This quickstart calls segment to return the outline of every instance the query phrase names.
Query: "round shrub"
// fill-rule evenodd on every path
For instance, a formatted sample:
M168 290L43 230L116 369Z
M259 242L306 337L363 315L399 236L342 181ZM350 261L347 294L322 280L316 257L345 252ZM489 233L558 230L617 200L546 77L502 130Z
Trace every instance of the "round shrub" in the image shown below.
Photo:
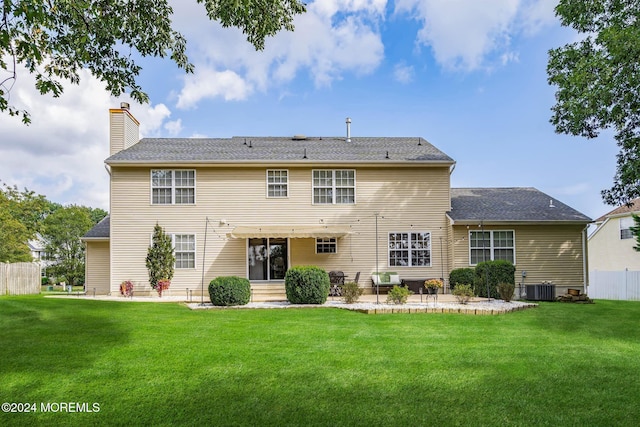
M243 305L247 304L250 300L251 293L250 288L250 283L248 279L235 276L223 276L213 279L210 283L208 289L212 305L223 306Z
M341 287L342 293L342 297L345 303L350 304L356 303L361 295L364 293L364 289L359 287L357 283L353 282L345 282Z
M449 278L449 285L452 292L457 284L470 284L474 283L475 273L474 268L458 268L451 271Z
M287 299L291 304L324 304L328 297L330 287L329 274L324 270L315 266L296 266L288 269L285 278L285 287Z

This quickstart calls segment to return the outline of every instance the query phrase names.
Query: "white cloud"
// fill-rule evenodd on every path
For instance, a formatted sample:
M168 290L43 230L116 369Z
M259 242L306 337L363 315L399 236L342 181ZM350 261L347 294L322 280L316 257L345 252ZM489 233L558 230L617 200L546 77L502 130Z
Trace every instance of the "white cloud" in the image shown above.
M179 119L178 120L166 122L163 127L166 130L170 136L175 136L179 134L181 132L182 128L182 121L183 120Z
M109 199L109 178L102 162L109 156L108 128L109 124L108 108L118 106L121 100L131 103L131 111L141 122L141 135L152 135L164 126L170 112L165 105L138 105L126 95L117 100L112 98L104 88L104 84L93 77L85 70L80 72L80 85L65 84L65 92L58 98L40 95L33 85L35 79L23 69L19 69L18 78L11 92L11 104L30 113L32 122L29 126L24 125L19 118L9 116L5 113L0 113L0 128L2 132L0 139L0 180L10 185L17 185L19 189L27 188L45 196L50 200L64 204L79 204L108 209ZM168 124L170 129L176 129L177 124Z
M404 84L410 83L413 79L414 75L414 66L408 66L405 64L396 64L394 67L394 73L393 71L394 80Z
M221 28L219 24L211 22L202 14L198 15L195 8L176 4L175 9L177 27L184 33L189 41L191 57L196 58L196 74L185 77L185 85L176 98L178 108L194 108L202 99L219 98L232 101L243 100L257 91L265 91L274 86L285 84L295 79L300 72L307 72L317 87L327 86L347 72L359 75L370 73L380 64L383 58L384 47L377 27L380 20L384 19L386 0L333 0L315 2L308 5L306 13L297 17L295 21L296 32L282 31L272 38L267 39L264 51L256 52L237 28Z
M178 96L177 107L184 109L193 108L201 99L208 98L222 97L225 101L236 101L246 99L253 91L252 85L246 81L234 71L228 70L220 72L204 67L199 67L194 74L184 76L185 84L182 90Z
M511 52L510 47L513 36L522 33L529 35L539 31L545 26L554 21L553 12L554 0L397 0L395 11L397 15L408 14L423 24L417 35L416 41L419 45L430 46L437 62L446 69L468 71L485 68L491 68L496 62L502 65L517 59L517 52Z

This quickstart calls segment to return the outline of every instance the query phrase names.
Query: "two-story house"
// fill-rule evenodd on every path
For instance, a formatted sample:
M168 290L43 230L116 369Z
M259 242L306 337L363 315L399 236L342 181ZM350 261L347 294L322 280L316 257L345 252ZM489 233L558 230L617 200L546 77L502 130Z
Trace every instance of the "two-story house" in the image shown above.
M214 277L232 275L249 278L255 299L283 298L285 270L294 265L312 265L345 272L348 280L361 273L359 285L371 290L371 273L378 271L395 271L403 278L447 278L452 268L469 267L488 259L508 259L516 264L518 283L524 270L529 284L548 280L565 287L586 286L586 226L591 219L534 188L472 189L452 189L450 183L455 161L421 137L351 137L348 122L346 137L304 137L150 138L138 139L138 122L126 108L110 110L110 156L105 162L110 175L111 214L84 237L87 245L87 289L102 293L117 293L122 280L133 280L137 293L150 291L145 261L154 225L158 222L173 239L177 264L168 295L200 294Z
M625 205L616 208L595 220L596 229L588 237L589 252L588 256L590 270L603 271L618 271L629 270L640 271L640 253L634 250L636 240L630 229L634 224L633 214L640 215L640 199L634 199L629 206Z

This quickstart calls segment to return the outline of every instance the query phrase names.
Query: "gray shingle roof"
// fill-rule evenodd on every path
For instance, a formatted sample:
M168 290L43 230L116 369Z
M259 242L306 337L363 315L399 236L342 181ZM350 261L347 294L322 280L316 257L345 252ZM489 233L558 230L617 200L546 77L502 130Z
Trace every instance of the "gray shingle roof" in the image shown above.
M170 162L213 162L322 162L386 162L395 161L423 163L454 163L453 159L422 138L414 137L365 137L353 138L347 143L344 138L332 137L310 137L300 140L289 137L234 137L232 138L146 138L131 147L113 155L106 160L107 164Z
M534 188L525 187L523 188L452 188L451 210L448 214L450 218L459 223L472 222L562 222L586 223L593 222L590 218L565 204Z
M83 236L83 239L102 239L110 237L110 216L108 215L99 222Z

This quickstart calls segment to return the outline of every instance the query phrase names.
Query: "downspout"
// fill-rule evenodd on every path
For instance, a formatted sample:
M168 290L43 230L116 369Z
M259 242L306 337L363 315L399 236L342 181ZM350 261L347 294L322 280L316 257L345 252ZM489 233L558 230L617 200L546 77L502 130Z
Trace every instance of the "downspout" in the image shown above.
M583 293L587 294L588 280L588 256L587 235L588 225L586 225L582 233L582 238L583 260Z

